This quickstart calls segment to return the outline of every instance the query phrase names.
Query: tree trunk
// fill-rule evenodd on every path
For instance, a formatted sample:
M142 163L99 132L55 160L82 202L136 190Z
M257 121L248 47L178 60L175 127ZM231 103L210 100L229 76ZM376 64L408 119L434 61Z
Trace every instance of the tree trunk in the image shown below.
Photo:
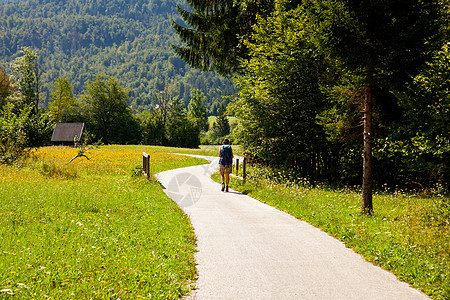
M361 214L372 214L373 210L372 199L373 182L372 175L372 118L373 96L373 84L371 68L369 65L366 69L366 81L364 101L364 113L363 117L364 123L363 144L364 142L363 159L363 169L362 192L362 207Z
M35 104L35 113L38 114L39 110L40 93L41 87L41 81L40 83L42 73L37 64L37 61L34 67L34 73L36 81L34 82L36 83L35 90L35 97L36 95Z

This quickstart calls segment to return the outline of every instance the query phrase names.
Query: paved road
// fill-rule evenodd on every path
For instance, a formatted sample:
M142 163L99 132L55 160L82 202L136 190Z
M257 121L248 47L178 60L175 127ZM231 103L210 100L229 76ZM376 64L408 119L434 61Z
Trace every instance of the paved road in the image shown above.
M429 299L424 294L397 280L394 275L365 261L362 257L346 247L342 243L316 228L287 214L240 193L232 191L226 193L220 192L220 185L210 179L211 173L217 169L217 160L208 165L198 166L168 171L156 175L168 194L178 203L190 217L197 237L198 251L196 255L198 274L197 288L189 299L211 300L216 299L317 299Z

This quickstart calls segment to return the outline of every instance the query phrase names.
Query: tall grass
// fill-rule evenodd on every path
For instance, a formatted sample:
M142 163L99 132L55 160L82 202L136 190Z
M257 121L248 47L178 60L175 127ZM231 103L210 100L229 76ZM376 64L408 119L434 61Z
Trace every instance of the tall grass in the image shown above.
M256 173L250 170L249 179L245 185L239 179L233 178L231 183L232 187L322 229L326 232L342 241L357 252L363 255L365 259L393 272L401 280L409 283L435 299L450 299L450 238L449 199L442 196L428 197L403 193L382 193L374 195L373 200L375 211L373 216L360 216L361 197L359 192L344 189L338 190L322 187L312 187L305 184L294 184L286 181L276 182L260 175L264 172L260 169L256 169ZM219 176L215 174L213 178L219 182Z
M167 154L154 147L120 146L109 146L90 150L86 154L90 159L78 158L70 164L66 163L78 153L76 149L52 147L39 149L35 155L23 168L0 166L0 299L23 299L42 298L65 299L134 299L138 298L155 299L176 299L188 293L196 276L194 256L195 248L195 237L189 220L174 202L167 198L156 181L148 181L141 177L136 177L133 169L141 163L143 150L152 155L152 172L203 163L201 160Z

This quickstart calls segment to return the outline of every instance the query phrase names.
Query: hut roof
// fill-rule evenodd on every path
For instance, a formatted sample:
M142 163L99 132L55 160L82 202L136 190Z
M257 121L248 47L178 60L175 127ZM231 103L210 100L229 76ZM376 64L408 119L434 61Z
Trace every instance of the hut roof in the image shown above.
M72 143L74 142L74 137L77 136L81 139L84 130L85 124L83 123L57 123L53 132L52 138L51 141L55 143L61 142Z

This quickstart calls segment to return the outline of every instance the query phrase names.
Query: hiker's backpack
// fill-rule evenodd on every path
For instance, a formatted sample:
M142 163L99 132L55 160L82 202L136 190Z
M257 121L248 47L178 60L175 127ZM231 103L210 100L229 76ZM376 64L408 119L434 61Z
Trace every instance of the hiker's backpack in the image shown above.
M221 156L219 162L222 165L231 165L232 163L232 150L231 145L224 145L222 146L221 147Z

